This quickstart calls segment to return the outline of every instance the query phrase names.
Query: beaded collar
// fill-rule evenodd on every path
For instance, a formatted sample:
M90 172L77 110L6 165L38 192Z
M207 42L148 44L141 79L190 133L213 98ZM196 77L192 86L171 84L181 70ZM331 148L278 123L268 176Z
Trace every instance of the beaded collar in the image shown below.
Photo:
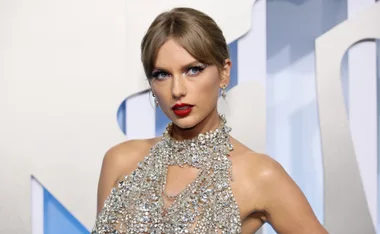
M223 154L227 155L233 150L233 146L229 141L229 135L231 128L225 125L226 123L225 115L220 115L221 122L218 128L214 130L199 134L197 137L190 139L179 141L172 138L170 134L172 131L173 123L169 123L164 132L162 141L164 149L167 149L167 154L162 154L165 165L177 165L182 166L185 164L201 169L210 169L214 160L220 160Z

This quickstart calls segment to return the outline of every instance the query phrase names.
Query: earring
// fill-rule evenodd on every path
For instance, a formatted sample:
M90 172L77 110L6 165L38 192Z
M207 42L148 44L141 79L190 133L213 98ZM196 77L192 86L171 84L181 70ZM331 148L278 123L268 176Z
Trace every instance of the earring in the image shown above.
M225 84L222 88L221 93L221 97L222 95L223 99L225 99L227 94L226 89L227 86Z
M153 99L154 97L155 106L158 107L158 102L156 97L154 93L152 93Z

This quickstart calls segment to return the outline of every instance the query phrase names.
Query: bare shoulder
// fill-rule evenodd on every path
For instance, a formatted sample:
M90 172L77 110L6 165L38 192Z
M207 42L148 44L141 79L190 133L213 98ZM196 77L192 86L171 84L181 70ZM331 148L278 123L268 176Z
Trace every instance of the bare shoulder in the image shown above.
M237 141L233 139L232 142L235 146L236 152L231 155L231 160L235 169L235 174L239 183L236 187L244 188L236 191L241 191L242 201L251 208L250 212L260 211L264 215L262 220L271 224L278 233L317 233L325 234L327 233L316 217L307 199L298 186L279 163L268 155L257 153L249 149Z
M281 164L271 157L263 153L256 152L250 149L235 139L231 139L232 144L234 145L235 151L231 156L231 160L235 171L235 175L240 179L237 181L242 181L245 183L238 186L244 186L247 196L254 196L255 200L255 208L259 210L265 210L268 200L273 194L278 192L279 190L288 189L298 190L298 187L282 166Z
M119 180L121 180L125 175L129 174L137 168L137 164L141 161L148 155L151 148L159 141L160 137L155 138L136 140L130 140L119 144L114 146L107 151L103 159L101 171L98 184L98 214L103 206L105 200L109 194L111 190Z
M138 162L142 161L149 153L150 148L158 142L159 138L152 138L148 139L131 140L127 141L114 146L107 151L104 157L103 162L103 167L111 167L113 171L118 171L121 177L123 173L127 173L133 171Z
M287 175L283 168L276 160L269 156L265 154L253 151L235 139L231 137L231 142L234 146L234 150L231 156L231 160L235 166L239 171L244 172L242 176L246 176L255 181L259 179L261 182L264 178L270 181L273 177L280 176L285 176Z

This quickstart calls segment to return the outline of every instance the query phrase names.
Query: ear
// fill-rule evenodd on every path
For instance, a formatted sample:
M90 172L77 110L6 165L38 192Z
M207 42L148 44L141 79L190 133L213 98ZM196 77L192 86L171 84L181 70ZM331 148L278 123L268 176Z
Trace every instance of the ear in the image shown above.
M230 59L225 59L225 62L223 67L221 71L221 75L220 88L227 87L230 81L230 74L232 63Z

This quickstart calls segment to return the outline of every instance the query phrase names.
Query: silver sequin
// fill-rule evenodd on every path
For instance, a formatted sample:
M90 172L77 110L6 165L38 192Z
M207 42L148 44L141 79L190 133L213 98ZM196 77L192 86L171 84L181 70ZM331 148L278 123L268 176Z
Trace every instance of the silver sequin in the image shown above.
M231 176L231 162L228 158L228 154L233 148L229 141L229 133L231 129L225 125L226 121L224 116L220 116L222 121L220 127L212 131L199 135L191 140L177 141L171 138L170 133L172 123L168 125L161 141L154 146L150 152L132 173L119 182L118 186L114 187L105 202L104 207L97 218L92 234L131 234L135 233L168 234L208 234L213 233L234 234L241 233L241 224L239 210L230 186ZM165 186L168 166L173 165L182 166L186 164L198 168L199 172L195 180L186 187L169 207L165 207L163 195L163 187Z

